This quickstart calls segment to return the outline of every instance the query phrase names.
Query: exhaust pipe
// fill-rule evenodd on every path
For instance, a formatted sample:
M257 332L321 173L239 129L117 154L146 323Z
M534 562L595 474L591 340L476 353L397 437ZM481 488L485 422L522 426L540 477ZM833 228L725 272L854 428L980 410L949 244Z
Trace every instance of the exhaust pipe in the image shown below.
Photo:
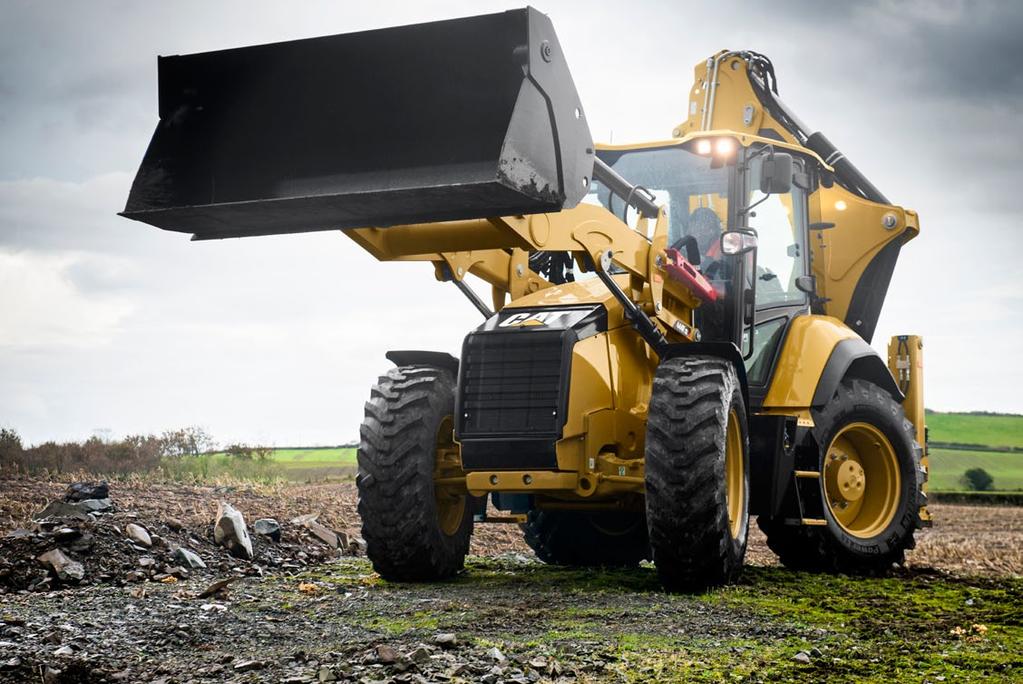
M593 144L571 76L549 18L531 8L490 15L159 59L159 122L133 184L123 216L168 230L192 233L197 240L466 219L558 211L576 205L587 192L594 164Z

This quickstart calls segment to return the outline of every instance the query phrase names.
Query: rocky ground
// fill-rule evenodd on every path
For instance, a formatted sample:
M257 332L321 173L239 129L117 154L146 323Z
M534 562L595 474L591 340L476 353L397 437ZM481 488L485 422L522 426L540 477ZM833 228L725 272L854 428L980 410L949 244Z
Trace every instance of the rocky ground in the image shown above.
M345 681L374 682L761 681L845 680L1010 681L1023 675L1022 509L933 506L937 524L923 533L906 569L886 579L860 579L792 573L776 567L761 538L752 539L748 570L739 584L695 596L664 596L650 566L632 572L560 570L533 561L514 526L479 525L466 573L451 582L426 586L384 583L362 557L352 484L216 488L135 482L110 485L111 511L74 516L62 501L61 516L31 520L65 493L66 482L0 481L0 648L0 682L68 682ZM280 522L280 539L251 533L252 559L217 542L214 526L221 501L231 503L248 521L271 517ZM63 576L43 555L55 549L66 555ZM178 549L194 552L206 568L186 566Z

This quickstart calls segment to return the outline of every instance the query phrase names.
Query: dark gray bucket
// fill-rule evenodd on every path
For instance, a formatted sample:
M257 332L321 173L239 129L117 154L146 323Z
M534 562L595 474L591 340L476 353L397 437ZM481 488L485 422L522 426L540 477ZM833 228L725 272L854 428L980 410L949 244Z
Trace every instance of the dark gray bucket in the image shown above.
M546 212L574 206L585 194L593 164L592 142L571 76L548 17L530 8L491 15L159 59L159 123L134 182L123 215L164 229L192 233L199 239L260 235Z

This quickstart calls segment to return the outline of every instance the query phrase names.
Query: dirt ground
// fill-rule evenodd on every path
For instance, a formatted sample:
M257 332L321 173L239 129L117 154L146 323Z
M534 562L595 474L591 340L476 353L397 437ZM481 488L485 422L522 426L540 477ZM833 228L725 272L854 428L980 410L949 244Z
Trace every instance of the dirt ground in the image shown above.
M228 501L241 510L249 521L264 517L287 520L300 515L318 512L320 521L334 529L358 533L359 523L355 485L349 482L322 484L288 484L276 486L199 486L148 483L139 481L111 484L112 496L119 507L150 518L172 516L197 529L207 526L214 517L219 501ZM932 504L933 527L917 532L917 548L908 554L907 566L914 569L931 568L945 572L973 575L1023 575L1023 507L987 506L968 506ZM32 480L0 480L0 536L28 520L32 514L64 491L67 483ZM474 555L489 556L512 552L531 555L516 525L486 524L476 526L471 549ZM756 525L752 525L747 564L766 566L777 565L777 559L768 548Z
M240 564L226 559L176 580L106 581L45 591L14 591L0 595L0 682L326 682L499 682L822 681L1018 681L1023 675L1023 538L1023 509L935 505L935 527L922 531L906 568L886 578L865 579L796 573L778 567L757 531L751 540L748 567L738 584L691 596L670 596L661 592L652 566L630 571L576 570L546 566L533 560L515 525L478 525L466 572L449 582L419 586L381 581L364 558L337 553L292 563L265 563L275 552L293 559L297 549L313 543L286 526L282 550L269 543L257 547L257 560ZM314 512L331 529L358 534L354 487L351 483L265 487L196 487L138 482L111 484L111 497L121 512L156 528L170 516L185 524L181 539L206 537L219 500L230 501L251 521L262 516L282 520ZM0 480L0 537L27 525L31 515L64 491L65 483ZM217 593L204 592L215 580L244 575Z

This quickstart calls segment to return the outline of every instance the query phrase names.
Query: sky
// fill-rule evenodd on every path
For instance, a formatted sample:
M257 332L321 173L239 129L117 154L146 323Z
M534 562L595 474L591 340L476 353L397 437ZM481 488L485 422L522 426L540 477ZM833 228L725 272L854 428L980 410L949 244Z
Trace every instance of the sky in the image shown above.
M390 366L383 353L390 348L436 349L458 354L464 336L481 316L451 284L438 283L427 264L379 263L337 232L192 243L184 236L117 217L156 123L156 57L472 15L516 7L498 2L133 2L47 3L0 0L0 426L15 428L28 443L154 432L190 425L202 425L218 439L281 446L343 443L355 439L371 383ZM921 236L904 247L873 342L880 352L891 334L918 333L925 337L926 405L937 410L1023 411L1021 249L1019 113L1023 104L1023 2L827 2L537 2L554 23L596 140L619 143L665 139L684 118L694 65L722 48L760 51L774 60L782 99L812 128L823 131L893 202L920 212Z

